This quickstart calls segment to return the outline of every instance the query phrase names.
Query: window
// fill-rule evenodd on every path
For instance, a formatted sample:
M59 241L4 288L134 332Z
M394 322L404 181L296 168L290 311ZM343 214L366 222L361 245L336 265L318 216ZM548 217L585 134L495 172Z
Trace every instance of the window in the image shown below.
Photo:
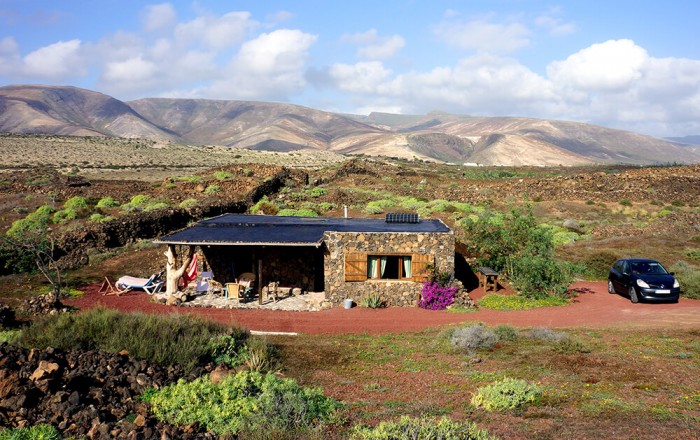
M348 282L359 281L386 279L409 280L416 282L423 282L428 280L428 274L426 268L428 264L433 263L433 256L425 254L397 255L375 255L364 253L347 253L344 257L344 281Z
M377 256L369 255L367 266L367 278L372 279L408 279L412 277L412 261L411 256Z

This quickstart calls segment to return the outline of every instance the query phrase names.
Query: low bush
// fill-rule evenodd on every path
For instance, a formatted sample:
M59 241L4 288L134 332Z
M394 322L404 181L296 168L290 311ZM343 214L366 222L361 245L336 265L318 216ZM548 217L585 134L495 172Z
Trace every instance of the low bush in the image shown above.
M54 213L52 219L53 223L59 224L64 223L77 218L77 213L75 209L69 208L65 208Z
M93 213L89 218L90 221L97 223L102 223L107 222L114 219L112 216L106 216L102 214L98 213Z
M385 307L385 303L379 294L370 294L362 297L360 301L360 306L368 308L373 308L373 309Z
M148 212L160 209L165 209L169 207L169 204L165 202L155 202L151 203L150 203L143 207L143 212Z
M287 430L302 431L309 429L318 423L329 419L340 406L337 402L327 397L318 389L300 387L294 379L280 378L271 373L263 374L256 372L241 372L224 378L219 384L213 384L207 376L201 377L189 383L183 380L157 391L146 393L143 399L151 404L152 411L158 419L179 425L199 424L218 435L246 433L255 433L262 435L267 432L278 432Z
M191 183L198 183L202 182L203 178L199 176L180 176L176 177L176 180L181 181L183 181Z
M296 216L313 217L317 217L320 215L316 211L309 209L292 209L288 208L286 209L282 209L278 211L277 216Z
M487 309L496 310L528 310L541 307L557 306L561 306L569 304L567 299L557 296L547 296L539 298L533 298L517 295L512 295L488 294L478 301L479 306Z
M469 422L455 422L445 417L435 419L427 417L415 418L403 415L398 421L382 421L375 427L355 426L352 432L352 438L356 440L410 440L414 439L429 440L486 440L495 439L485 430L479 429L476 424Z
M46 424L35 425L37 426L10 429L4 428L0 428L0 440L61 440L62 438L57 429L50 425Z
M14 221L9 229L7 230L6 235L13 237L20 237L27 232L45 228L52 220L52 216L55 211L54 208L47 205L42 205L33 212L27 215L25 218Z
M698 261L700 261L700 248L696 248L694 249L690 249L685 252L685 255L689 258Z
M453 348L457 350L468 352L478 349L487 348L491 348L497 343L499 339L496 333L482 324L474 324L466 327L455 329L450 338L450 341Z
M81 196L76 196L67 200L63 205L64 209L67 208L71 208L75 210L84 209L88 209L88 203L86 198Z
M518 336L518 332L516 328L510 325L502 324L497 326L493 329L495 333L498 337L499 341L510 342L517 340Z
M229 172L223 171L218 171L213 174L213 175L216 179L221 181L231 179L233 176L233 174Z
M21 333L21 330L0 330L0 344L7 342L7 343L11 344L15 342L19 337ZM0 328L2 328L1 325Z
M529 338L532 339L547 341L552 342L558 342L564 339L570 338L566 332L558 331L549 328L543 327L535 327L529 330L525 335Z
M279 207L269 200L267 196L263 196L257 203L250 208L250 212L253 214L277 215L279 211Z
M179 207L185 209L190 209L195 207L199 205L199 203L197 199L193 198L188 198L179 203Z
M692 299L700 299L700 268L682 261L679 261L670 267L670 270L675 273L675 275L681 286L681 292L682 296Z
M104 197L99 200L95 206L96 208L101 209L107 209L115 207L117 207L121 204L113 198L108 196L109 197Z
M203 193L209 195L218 193L222 191L222 189L220 186L216 185L208 185Z
M531 384L524 380L510 378L506 378L478 389L471 399L471 403L477 407L482 407L490 411L503 411L521 408L529 404L537 403L541 398L543 393L539 386Z
M583 263L585 268L584 271L586 275L594 279L607 279L610 269L614 262L622 256L614 251L608 250L602 250L593 253L584 258Z
M317 198L327 194L328 192L329 191L325 188L321 187L315 187L308 190L308 195L313 198Z
M623 206L632 206L632 202L628 199L621 199L618 203Z
M163 365L181 365L189 371L202 362L209 360L211 356L211 346L210 339L228 334L232 331L223 325L188 315L174 315L168 316L148 315L137 313L123 313L103 308L95 308L79 314L60 314L35 321L23 331L18 341L20 345L29 348L42 348L51 347L66 350L85 350L98 349L110 352L116 352L126 349L133 356Z
M429 281L424 283L421 292L421 298L418 303L419 307L431 310L442 310L453 304L457 288L444 286L434 281Z
M552 349L556 352L562 354L572 354L589 353L591 352L591 348L580 340L575 338L570 337L566 337L554 343Z

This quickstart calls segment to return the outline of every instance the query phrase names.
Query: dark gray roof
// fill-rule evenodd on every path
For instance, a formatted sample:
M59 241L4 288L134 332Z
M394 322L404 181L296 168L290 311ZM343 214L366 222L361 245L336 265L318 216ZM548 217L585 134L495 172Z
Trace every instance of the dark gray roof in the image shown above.
M419 233L452 233L442 221L434 219L420 220L416 223L387 223L384 219L317 217L297 217L231 214L226 214L221 216L201 221L193 226L155 240L157 243L207 245L255 245L318 246L322 243L324 232L396 232Z

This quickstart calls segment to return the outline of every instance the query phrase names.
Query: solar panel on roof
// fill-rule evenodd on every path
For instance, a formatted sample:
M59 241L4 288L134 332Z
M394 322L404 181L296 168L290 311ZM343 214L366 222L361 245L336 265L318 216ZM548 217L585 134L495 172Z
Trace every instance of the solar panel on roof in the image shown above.
M385 219L386 223L419 223L419 217L417 213L387 213Z

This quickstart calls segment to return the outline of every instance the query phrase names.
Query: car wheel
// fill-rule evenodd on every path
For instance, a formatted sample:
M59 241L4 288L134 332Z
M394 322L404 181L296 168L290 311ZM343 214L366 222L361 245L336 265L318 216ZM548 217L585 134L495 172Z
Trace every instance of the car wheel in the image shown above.
M612 294L616 293L614 287L613 283L610 279L608 282L608 293Z
M629 289L629 293L630 299L632 303L638 303L639 301L639 299L636 291L634 287L630 287Z

